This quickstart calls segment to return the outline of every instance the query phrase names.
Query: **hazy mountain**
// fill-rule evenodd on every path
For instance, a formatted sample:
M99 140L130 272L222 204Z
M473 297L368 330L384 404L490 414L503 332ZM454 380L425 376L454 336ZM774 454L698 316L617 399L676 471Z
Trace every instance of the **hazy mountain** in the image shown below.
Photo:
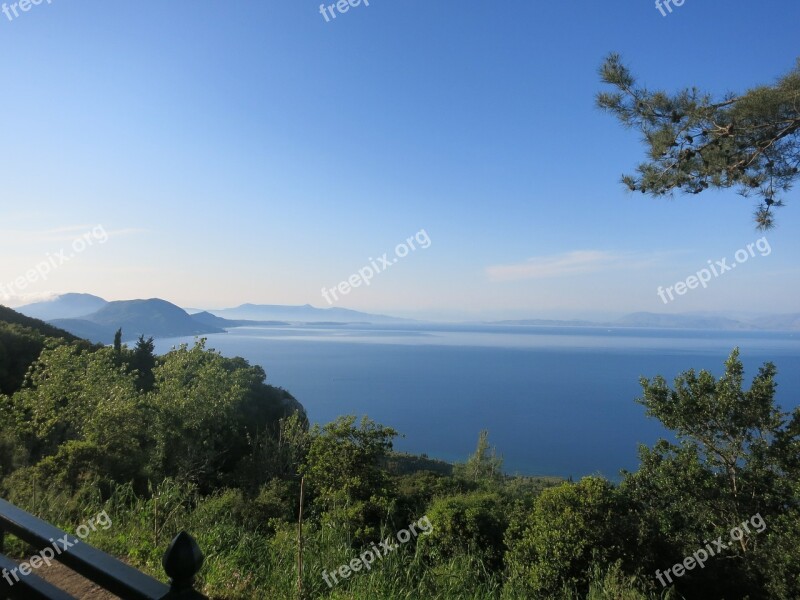
M413 322L412 320L372 314L337 307L327 308L317 308L307 304L302 306L282 305L266 305L244 304L235 308L207 311L214 315L228 319L242 319L258 321L320 322L337 323L364 323L385 324L392 323Z
M626 315L614 321L596 322L581 320L565 320L523 319L507 321L492 321L496 325L554 327L578 326L587 327L635 327L659 329L678 329L723 330L732 331L753 330L800 331L800 314L781 315L745 318L732 318L710 314L663 314L644 312L638 312Z
M221 328L228 328L246 326L288 326L289 323L281 321L266 321L240 320L228 319L216 316L206 311L201 311L194 314L190 313L191 318L197 322L210 326Z
M800 313L784 315L777 315L755 318L750 320L751 323L760 329L794 331L800 330Z
M203 311L192 314L169 302L158 299L108 302L96 295L71 293L58 296L52 300L30 304L17 309L20 313L46 321L77 336L97 342L111 343L116 330L122 327L124 340L131 340L141 335L157 337L172 337L219 333L229 328L247 326L283 326L312 323L316 326L351 324L397 325L419 323L411 319L405 319L335 307L319 308L309 305L268 305L246 304L233 308ZM612 321L525 319L494 321L489 323L496 325L544 327L630 327L676 329L735 330L767 330L800 331L800 313L768 316L722 316L709 313L667 314L636 312Z
M625 316L609 324L620 327L673 328L698 329L725 330L754 330L755 326L736 320L723 317L689 315L677 314L660 314L644 312L637 312Z
M73 335L96 343L105 344L112 344L116 329L107 325L102 325L83 319L55 319L47 322L54 326L69 332ZM125 336L127 340L127 334Z
M68 293L57 296L50 300L38 302L19 307L15 310L25 315L42 320L67 319L79 318L95 312L109 303L102 298L90 294L76 293Z
M192 320L203 325L220 328L221 329L227 327L235 327L240 325L239 321L231 320L218 317L206 311L203 311L195 313L188 313Z
M512 320L496 321L491 323L498 325L521 326L546 327L578 327L597 326L601 324L583 320L558 320L536 319L519 319L517 320Z
M107 344L112 342L117 329L122 328L124 341L134 339L140 335L156 337L176 337L223 332L222 328L195 319L179 307L161 299L149 299L109 302L100 309L80 319L60 319L50 320L51 324L88 339Z

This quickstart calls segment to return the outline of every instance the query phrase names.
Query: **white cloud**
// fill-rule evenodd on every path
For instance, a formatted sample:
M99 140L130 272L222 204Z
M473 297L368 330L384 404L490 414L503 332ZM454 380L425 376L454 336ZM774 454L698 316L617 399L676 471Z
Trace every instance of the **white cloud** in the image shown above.
M0 303L11 308L15 308L36 302L53 300L61 294L56 292L48 291L46 292L13 294L10 295L0 292Z
M639 268L652 264L653 259L642 259L629 255L597 250L578 250L556 255L529 258L525 261L518 263L488 266L485 270L490 281L512 281L532 279L541 279L581 273L593 273L613 269L624 268L628 269Z
M0 230L0 242L10 245L51 243L60 242L71 242L87 233L91 233L95 227L101 226L87 224L63 227L47 230ZM147 233L147 229L131 228L106 231L108 237L115 237Z

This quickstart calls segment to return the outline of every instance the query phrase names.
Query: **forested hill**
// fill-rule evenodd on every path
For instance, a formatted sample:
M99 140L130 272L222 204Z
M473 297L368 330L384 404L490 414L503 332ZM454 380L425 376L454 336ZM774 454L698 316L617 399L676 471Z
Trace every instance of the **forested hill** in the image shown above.
M80 339L66 331L58 328L38 319L26 316L6 306L0 305L0 325L5 327L9 325L16 325L32 333L35 333L45 337L63 338L67 341L76 341Z
M0 305L0 394L10 395L21 386L28 368L39 357L47 338L60 338L66 343L73 343L84 344L88 347L89 343L65 331L39 320L25 316L7 307Z
M710 371L684 371L671 388L663 376L640 380L643 396L636 401L675 438L640 447L640 468L623 474L618 485L594 475L577 481L507 476L485 430L480 433L475 453L459 465L394 452L395 429L352 414L311 428L302 405L287 391L267 384L264 368L205 348L205 339L156 356L153 340L142 337L133 345L94 346L3 308L0 368L12 393L0 394L0 497L62 528L77 526L89 514L107 510L115 527L92 533L91 544L149 572L158 574L164 549L177 531L190 531L208 557L197 584L211 598L297 598L298 578L307 598L384 600L406 598L502 600L511 598L664 600L668 598L705 599L798 600L800 587L800 407L789 413L776 404L777 366L765 362L746 389L739 349L733 349L718 380ZM393 553L348 579L336 565L359 565L380 543ZM4 552L24 561L31 551L10 535ZM302 505L301 570L295 568ZM706 540L716 540L717 557Z
M304 408L288 391L266 384L264 369L241 358L227 358L198 341L193 347L181 346L163 355L155 355L153 340L140 337L135 344L96 345L9 309L3 309L0 325L0 497L10 498L25 488L29 477L48 482L50 490L62 483L71 491L86 482L87 490L107 489L103 485L134 485L137 491L146 491L149 483L175 479L208 493L243 479L259 478L282 473L281 464L266 465L282 438L276 437L282 419L293 417L298 427L308 427Z

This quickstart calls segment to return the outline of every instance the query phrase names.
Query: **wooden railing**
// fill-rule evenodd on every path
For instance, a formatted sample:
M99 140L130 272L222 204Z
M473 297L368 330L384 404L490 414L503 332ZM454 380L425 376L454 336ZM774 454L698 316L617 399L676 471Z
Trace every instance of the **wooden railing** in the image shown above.
M0 498L0 599L51 600L75 600L71 595L47 582L28 569L28 574L20 573L19 565L4 555L3 540L5 532L11 534L27 543L39 553L49 547L52 559L60 562L74 571L124 600L208 600L194 589L194 579L203 562L203 555L194 539L186 532L178 533L166 550L161 563L171 583L166 584L85 543L6 501ZM31 558L29 564L42 563Z

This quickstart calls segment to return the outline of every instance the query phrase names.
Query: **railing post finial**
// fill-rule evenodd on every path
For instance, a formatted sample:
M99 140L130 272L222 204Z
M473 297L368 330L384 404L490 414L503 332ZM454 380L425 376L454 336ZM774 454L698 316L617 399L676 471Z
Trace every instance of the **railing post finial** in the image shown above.
M204 559L203 554L194 538L183 530L174 538L165 552L162 561L162 565L166 573L170 578L171 594L176 596L193 589L194 579L202 566Z

